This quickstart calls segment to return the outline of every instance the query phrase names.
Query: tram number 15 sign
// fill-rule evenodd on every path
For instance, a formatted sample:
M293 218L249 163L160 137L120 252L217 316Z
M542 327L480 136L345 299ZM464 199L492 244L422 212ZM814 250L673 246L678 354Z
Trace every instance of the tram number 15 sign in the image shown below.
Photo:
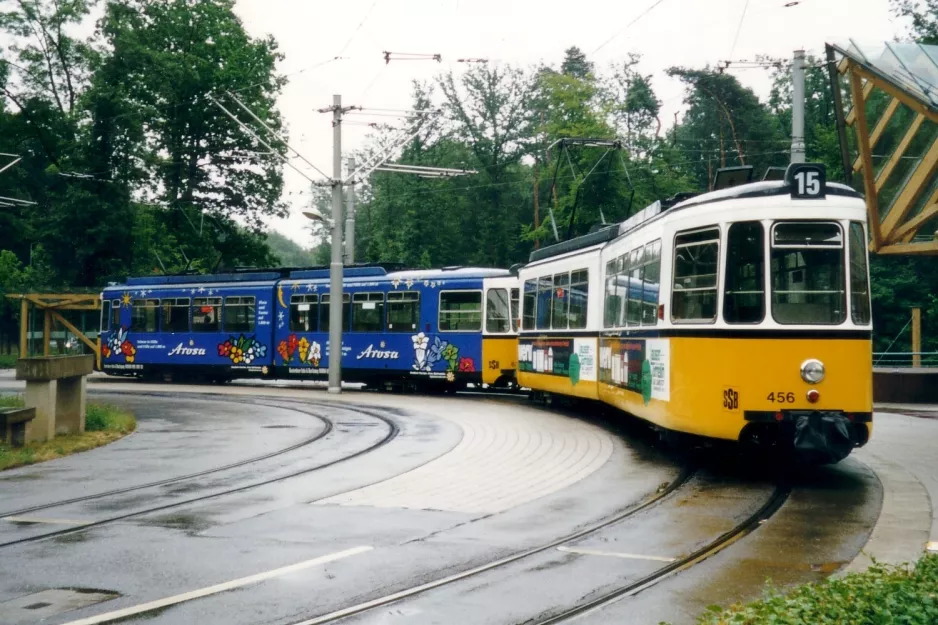
M797 199L824 199L826 194L826 170L823 164L807 163L793 164L788 169L788 179L791 186L791 197Z

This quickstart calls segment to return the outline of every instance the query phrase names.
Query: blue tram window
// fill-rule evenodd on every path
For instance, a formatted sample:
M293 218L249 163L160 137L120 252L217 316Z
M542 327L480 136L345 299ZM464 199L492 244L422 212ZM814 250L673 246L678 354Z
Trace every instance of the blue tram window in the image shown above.
M130 330L134 332L157 332L159 325L159 300L155 299L139 299L133 301Z
M321 296L320 319L320 332L328 332L330 328L330 296L328 293ZM343 311L342 315L343 323L343 330L347 330L350 326L350 295L347 293L343 293Z
M171 298L162 300L162 332L183 333L189 332L190 327L189 322L190 302L189 298Z
M208 297L206 298L196 298L193 300L192 321L192 332L219 332L221 328L220 318L222 305L222 297Z
M419 323L420 305L420 293L416 291L397 291L387 293L387 331L392 332L409 332L416 331Z
M291 332L314 332L318 331L319 307L317 294L300 294L291 296L290 311L290 328Z
M371 293L354 293L352 300L352 332L379 332L383 331L384 315L384 293L378 292Z
M440 293L439 320L438 326L440 331L480 331L482 327L482 291L445 291Z
M255 296L232 296L225 298L224 309L224 327L225 331L233 333L238 332L253 332L255 325Z
M111 329L116 330L121 327L120 311L121 313L121 300L113 300L111 306L111 321L110 325Z

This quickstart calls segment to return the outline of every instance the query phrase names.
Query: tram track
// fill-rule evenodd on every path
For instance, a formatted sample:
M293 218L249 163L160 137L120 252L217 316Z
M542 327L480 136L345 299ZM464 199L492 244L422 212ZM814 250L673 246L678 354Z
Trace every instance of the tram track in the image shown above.
M338 403L312 401L304 404L368 415L384 423L389 428L384 437L368 446L332 460L270 478L258 480L246 484L195 497L125 513L58 530L33 535L0 543L0 549L61 537L129 519L247 491L260 487L313 473L359 457L374 451L390 443L401 431L395 421L376 411ZM78 503L103 499L107 497L183 481L222 471L234 469L294 451L321 439L334 430L334 422L327 417L291 406L292 410L320 418L329 423L328 430L295 445L266 455L197 473L143 485L45 504L28 508L30 512L52 509ZM3 513L0 518L13 517L23 513ZM284 407L274 404L244 401L272 407Z
M291 623L291 625L318 625L337 621L354 616L419 595L428 591L448 586L523 560L571 542L584 538L627 519L657 504L677 491L691 480L696 473L696 468L685 466L674 480L644 500L624 510L585 528L535 547L515 553L500 559L445 577L316 617Z

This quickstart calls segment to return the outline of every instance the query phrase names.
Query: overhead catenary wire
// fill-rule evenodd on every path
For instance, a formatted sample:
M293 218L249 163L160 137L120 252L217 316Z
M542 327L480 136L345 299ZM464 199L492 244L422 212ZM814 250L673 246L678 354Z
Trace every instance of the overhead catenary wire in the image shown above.
M595 55L600 50L622 34L632 26L665 1L666 0L657 0L619 31L610 37L592 51L591 55Z
M737 27L736 31L730 51L729 56L732 57L737 45L744 21L749 4L749 0L745 0L744 4Z

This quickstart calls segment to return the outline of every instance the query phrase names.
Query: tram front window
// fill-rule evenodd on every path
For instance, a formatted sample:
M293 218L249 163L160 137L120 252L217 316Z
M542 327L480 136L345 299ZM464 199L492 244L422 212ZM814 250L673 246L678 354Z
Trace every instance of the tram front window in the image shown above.
M772 314L776 321L783 324L840 324L846 319L846 309L844 265L844 236L840 225L835 223L814 222L786 223L776 223L772 231L771 273L772 277Z

